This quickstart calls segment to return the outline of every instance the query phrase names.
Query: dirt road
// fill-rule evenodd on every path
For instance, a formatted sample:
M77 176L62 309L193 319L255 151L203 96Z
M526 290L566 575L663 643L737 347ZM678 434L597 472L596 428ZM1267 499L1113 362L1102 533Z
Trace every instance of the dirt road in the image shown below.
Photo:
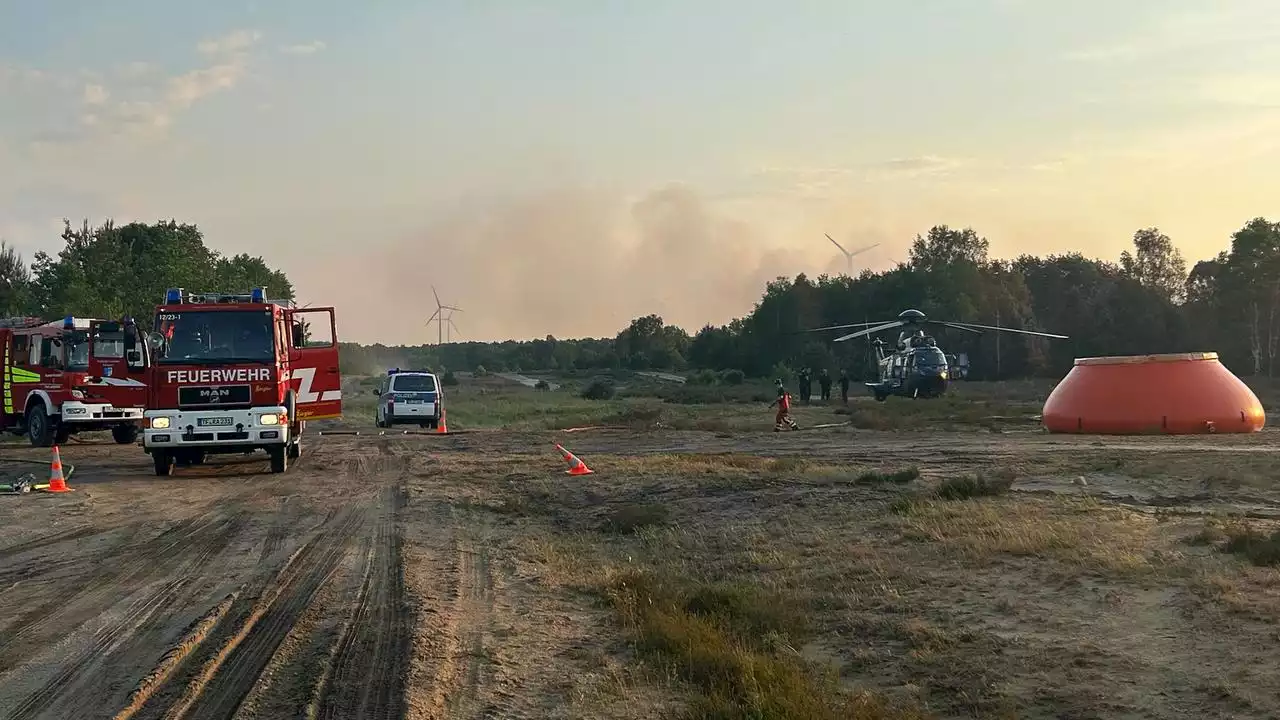
M520 530L500 516L460 510L476 480L443 460L527 457L524 476L556 477L562 468L549 443L554 438L587 453L736 452L783 455L801 452L848 459L887 456L960 464L998 454L1029 462L1065 451L1201 452L1229 447L1271 450L1260 436L1176 441L1166 438L1110 440L976 435L805 434L720 437L707 433L627 433L607 431L572 435L487 433L434 436L312 438L302 459L284 475L267 475L265 458L229 456L158 479L140 448L76 442L63 448L63 461L76 465L71 494L0 497L0 717L15 720L63 718L125 720L244 718L318 718L569 717L578 676L601 672L595 649L611 631L601 614L574 598L540 589L537 570L522 560ZM22 447L0 455L43 459L42 452ZM515 475L484 482L517 482Z

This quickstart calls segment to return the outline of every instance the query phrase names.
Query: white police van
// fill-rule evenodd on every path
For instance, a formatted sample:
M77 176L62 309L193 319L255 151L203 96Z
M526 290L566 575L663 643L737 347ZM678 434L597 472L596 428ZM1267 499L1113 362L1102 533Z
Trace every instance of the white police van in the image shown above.
M390 369L373 393L379 397L375 413L375 425L382 428L388 428L398 424L417 424L423 428L437 429L443 410L443 394L436 374L428 372Z

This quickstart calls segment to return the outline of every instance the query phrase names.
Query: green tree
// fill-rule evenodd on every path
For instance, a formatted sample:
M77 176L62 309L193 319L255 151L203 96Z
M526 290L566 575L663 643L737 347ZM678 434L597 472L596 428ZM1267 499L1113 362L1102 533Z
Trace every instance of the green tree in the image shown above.
M197 226L169 220L147 225L139 222L117 227L110 219L95 229L85 220L78 229L64 220L64 247L55 258L44 252L36 252L32 268L32 294L37 312L52 319L67 314L95 317L116 317L127 314L146 318L163 299L166 288L182 287L190 291L243 292L256 285L268 285L272 298L293 299L293 287L284 274L268 267L262 259L242 254L227 259L206 246Z
M0 313L6 316L22 315L29 312L31 300L31 275L29 269L20 253L5 241L0 240Z
M1185 261L1168 236L1153 227L1139 230L1133 236L1134 253L1123 251L1120 258L1120 266L1126 276L1155 291L1171 302L1180 303L1185 299L1188 275Z

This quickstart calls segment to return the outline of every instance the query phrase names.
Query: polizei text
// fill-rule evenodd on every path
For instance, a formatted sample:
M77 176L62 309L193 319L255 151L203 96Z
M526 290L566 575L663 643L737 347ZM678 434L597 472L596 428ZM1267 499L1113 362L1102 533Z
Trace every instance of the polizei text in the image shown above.
M210 369L188 370L184 369L167 371L168 382L181 384L192 383L207 384L244 382L267 381L271 379L271 368L267 367L249 368Z

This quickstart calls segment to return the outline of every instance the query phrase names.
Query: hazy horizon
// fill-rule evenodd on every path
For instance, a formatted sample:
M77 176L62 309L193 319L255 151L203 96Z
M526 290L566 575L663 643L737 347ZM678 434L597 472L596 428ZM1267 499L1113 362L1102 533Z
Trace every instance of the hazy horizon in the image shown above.
M665 1L627 8L568 1L557 10L450 2L423 7L401 0L360 7L322 0L179 7L156 0L32 5L0 0L0 114L0 235L25 255L60 249L61 218L150 222L167 217L199 225L214 250L258 254L289 275L304 303L337 306L341 340L395 345L434 342L432 284L457 313L458 339L612 336L636 316L655 313L692 331L746 314L773 276L843 272L847 264L823 233L851 246L882 243L854 260L856 269L882 270L906 258L911 239L935 225L971 226L990 240L993 257L1072 252L1115 260L1140 227L1159 226L1192 264L1229 247L1230 234L1256 215L1277 215L1273 190L1280 182L1280 34L1280 17L1262 0L1241 0L1215 8L1188 0L1081 1L1069 9L1037 0L976 0L971 3L814 2L796 8L749 0L729 8Z

